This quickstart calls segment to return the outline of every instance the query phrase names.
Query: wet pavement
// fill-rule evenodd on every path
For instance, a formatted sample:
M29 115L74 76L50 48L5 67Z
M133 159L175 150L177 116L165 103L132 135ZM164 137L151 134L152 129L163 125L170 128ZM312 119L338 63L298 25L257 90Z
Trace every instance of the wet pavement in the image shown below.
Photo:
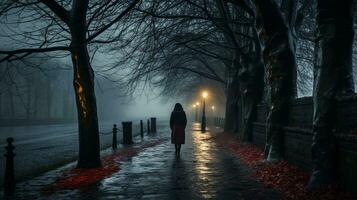
M150 141L162 141L157 144L144 149L137 154L125 160L120 162L120 170L103 179L95 184L78 189L72 189L60 190L47 194L42 193L43 188L53 183L56 177L60 176L63 170L74 165L72 164L68 165L56 170L47 173L37 178L18 184L14 198L17 199L89 199L93 200L100 199L229 199L262 200L279 199L279 193L269 188L265 187L252 178L251 174L248 168L240 164L239 160L234 156L217 146L215 142L212 138L219 130L214 130L204 133L199 132L199 124L194 124L186 129L186 143L182 148L180 156L175 155L174 147L170 142L169 138L170 134L168 128L158 130L158 133L146 136L142 139L138 138L134 141L137 143L142 143ZM110 154L109 150L103 154Z
M40 125L30 126L21 126L17 127L13 126L9 127L0 127L0 152L3 153L6 145L6 137L14 137L15 151L16 155L14 159L15 161L16 180L22 180L35 177L47 171L71 162L75 161L78 154L78 124L71 124ZM112 140L112 132L113 122L100 122L100 143L101 149L105 149L111 146ZM5 157L0 155L0 180L3 180L5 167ZM134 122L133 135L139 135L139 121ZM122 134L118 132L118 141L122 140ZM0 181L0 187L4 184Z

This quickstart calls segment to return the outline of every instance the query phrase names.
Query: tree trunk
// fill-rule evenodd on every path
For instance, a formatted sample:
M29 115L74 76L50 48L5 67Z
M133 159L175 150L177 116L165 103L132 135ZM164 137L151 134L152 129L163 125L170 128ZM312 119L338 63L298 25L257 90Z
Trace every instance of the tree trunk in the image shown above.
M261 100L263 91L264 83L263 74L264 76L264 69L262 65L256 62L251 61L248 65L248 68L244 67L241 71L239 77L239 82L241 101L241 106L242 110L241 111L242 125L240 137L241 141L246 142L251 142L252 138L252 124L256 117L257 107L258 104Z
M224 131L227 132L236 132L238 129L237 123L238 121L238 99L239 101L238 95L239 91L238 86L238 77L235 75L232 79L228 84L226 89L227 93L225 118Z
M71 32L71 54L74 71L73 83L76 97L77 111L79 131L79 155L77 167L82 168L92 168L101 166L100 153L99 131L98 127L97 108L94 87L94 73L90 63L89 54L88 54L86 38L86 15L88 4L88 0L83 1L75 0L73 4L71 12L70 28Z
M293 95L293 75L296 68L294 45L294 41L288 26L285 22L281 13L275 1L273 0L256 0L257 13L262 21L262 29L260 36L260 40L264 43L263 56L267 71L269 108L266 128L267 140L266 149L267 161L273 161L283 159L283 134L282 130L283 126L287 124L288 120L289 103L291 98Z
M79 151L78 168L86 168L97 167L101 166L100 157L99 134L97 114L96 99L94 89L94 74L92 69L90 65L89 58L86 46L82 44L76 45L72 45L72 59L74 70L74 81L73 81L75 92L76 99L78 120L79 132Z
M313 189L318 187L325 186L335 181L336 177L336 145L333 130L335 128L334 117L336 107L336 96L347 95L352 95L354 88L352 77L352 47L354 34L353 29L352 0L339 1L335 0L318 0L317 5L317 39L318 45L317 54L318 56L316 74L316 80L314 92L314 105L313 128L314 135L312 148L312 152L314 168L308 187Z
M241 119L242 117L242 127L240 137L242 142L252 142L252 135L253 123L256 118L257 110L257 105L261 102L263 94L264 88L264 67L262 57L261 46L258 35L256 27L251 27L249 31L253 33L254 41L249 41L251 45L249 52L249 59L245 61L243 65L239 75L241 100L242 108Z
M0 120L3 119L3 100L2 102L3 99L2 98L3 94L2 96L2 91L0 91Z

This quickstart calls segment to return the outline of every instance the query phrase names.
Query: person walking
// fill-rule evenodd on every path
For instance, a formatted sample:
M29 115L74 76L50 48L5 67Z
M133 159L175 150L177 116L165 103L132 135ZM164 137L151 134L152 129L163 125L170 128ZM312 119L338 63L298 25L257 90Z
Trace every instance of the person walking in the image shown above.
M185 144L185 129L187 124L187 120L186 115L181 104L180 103L176 103L174 109L171 114L170 120L171 136L171 143L174 144L175 144L175 152L176 154L180 154L181 146L183 144Z

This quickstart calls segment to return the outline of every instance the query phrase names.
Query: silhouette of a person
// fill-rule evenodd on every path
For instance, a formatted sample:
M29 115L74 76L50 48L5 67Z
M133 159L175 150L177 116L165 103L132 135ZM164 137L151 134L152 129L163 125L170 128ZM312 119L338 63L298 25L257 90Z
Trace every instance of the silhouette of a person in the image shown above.
M176 103L174 109L171 114L170 120L171 136L171 143L174 144L175 144L175 150L176 154L179 154L181 149L181 145L184 144L185 144L185 129L187 124L187 120L186 115L181 104L180 103Z

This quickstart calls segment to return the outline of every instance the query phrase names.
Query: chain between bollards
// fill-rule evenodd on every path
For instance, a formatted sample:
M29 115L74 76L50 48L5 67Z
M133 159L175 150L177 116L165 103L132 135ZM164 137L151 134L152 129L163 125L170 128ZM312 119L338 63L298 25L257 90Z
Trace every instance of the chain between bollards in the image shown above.
M132 122L130 121L126 122L122 122L123 130L122 128L123 136L123 143L125 144L129 144L133 143L132 136ZM156 126L156 118L153 117L147 120L147 133L150 134L151 132L155 132L157 131ZM112 143L112 149L117 149L117 134L119 130L116 124L114 124L113 127L112 132L113 136ZM140 134L142 138L144 135L144 127L143 120L140 120Z
M14 142L14 139L12 137L8 137L6 141L7 141L7 146L5 147L6 151L6 152L4 155L6 158L5 174L4 179L4 186L5 192L10 193L14 191L15 187L15 183L14 166L14 159L15 155L14 150L15 148L12 143Z

